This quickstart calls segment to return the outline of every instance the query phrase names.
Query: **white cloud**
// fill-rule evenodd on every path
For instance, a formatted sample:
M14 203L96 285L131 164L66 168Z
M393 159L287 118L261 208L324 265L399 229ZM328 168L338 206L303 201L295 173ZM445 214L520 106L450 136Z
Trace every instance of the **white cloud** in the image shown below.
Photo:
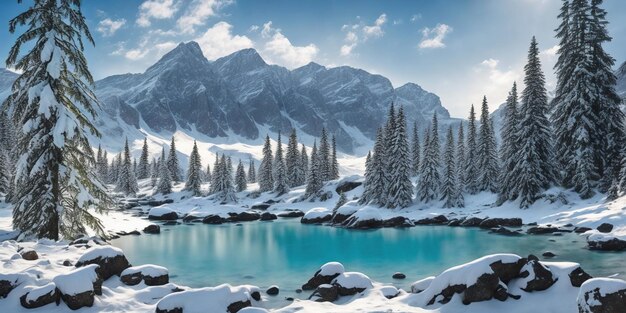
M134 61L142 59L151 51L149 49L139 48L135 48L137 49L132 49L125 52L124 55L127 59L134 60Z
M260 27L257 25L252 25L250 26L248 31L250 32L254 32L258 31Z
M245 48L251 48L255 45L252 40L245 36L235 35L232 34L232 26L226 22L222 21L217 23L198 38L194 39L201 47L206 58L212 60L232 53Z
M305 46L294 46L288 38L282 34L281 29L276 28L272 28L272 22L270 21L265 23L261 32L262 37L266 39L263 52L269 62L279 64L289 68L293 68L305 65L312 61L317 55L319 51L318 47L312 43Z
M356 33L352 31L349 31L346 35L345 40L344 38L345 44L341 46L340 51L340 55L345 56L350 55L352 51L356 46L358 41L358 37Z
M222 7L233 2L230 0L194 0L189 6L186 11L185 14L178 18L177 23L178 28L184 33L195 33L195 27L203 25L209 17L216 15L217 11Z
M422 16L421 14L415 14L411 16L410 20L413 24L414 23L418 21L421 20Z
M379 37L383 35L384 31L382 30L382 26L386 23L387 19L386 15L387 14L383 13L375 20L374 25L369 26L367 25L363 27L363 31L366 40L369 37Z
M105 18L107 19L102 20L98 23L97 30L99 32L105 37L108 37L114 35L120 28L126 24L126 20L125 19L113 20L109 18Z
M545 50L541 51L541 54L543 54L550 57L554 57L558 52L560 48L559 44Z
M474 83L476 94L472 95L472 99L482 98L482 95L486 95L490 101L492 111L497 108L500 103L505 99L514 81L518 80L518 87L522 87L519 83L521 76L517 71L510 69L502 69L500 65L500 60L491 58L483 60L475 69L474 74Z
M172 18L178 9L178 3L173 0L145 0L139 7L139 16L136 22L139 26L143 27L147 27L151 25L151 19L167 19Z
M433 29L427 27L422 30L422 34L423 36L422 40L419 44L419 48L421 49L442 48L446 46L443 41L448 33L452 32L453 28L448 25L444 24L437 24Z

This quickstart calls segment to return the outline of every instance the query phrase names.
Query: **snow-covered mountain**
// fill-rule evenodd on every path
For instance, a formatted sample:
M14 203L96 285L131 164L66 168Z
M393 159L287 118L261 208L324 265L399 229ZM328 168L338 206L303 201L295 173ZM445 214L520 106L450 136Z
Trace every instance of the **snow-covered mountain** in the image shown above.
M626 61L625 61L616 72L617 80L616 89L618 93L626 102Z
M18 76L18 74L3 68L0 68L0 102L4 101L9 95L11 90L11 87L13 83Z
M343 152L354 153L360 147L371 144L377 129L383 122L392 101L404 107L410 124L415 120L425 129L433 113L437 112L443 125L457 122L441 104L439 97L411 83L395 89L387 78L346 66L331 68L312 63L291 71L283 67L267 64L254 49L245 49L211 62L206 59L197 43L190 42L180 44L143 73L111 76L96 82L96 92L105 112L114 120L119 118L125 124L151 132L166 134L178 130L198 132L212 138L236 135L254 141L260 141L266 132L288 131L293 127L305 135L318 136L324 126L337 137L338 146Z

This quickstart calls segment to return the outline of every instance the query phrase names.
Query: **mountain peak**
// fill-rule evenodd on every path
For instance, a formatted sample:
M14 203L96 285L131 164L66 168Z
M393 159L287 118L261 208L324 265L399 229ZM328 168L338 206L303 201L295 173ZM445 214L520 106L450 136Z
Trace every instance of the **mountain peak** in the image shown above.
M231 54L215 60L214 64L220 72L227 68L239 72L246 72L254 70L263 67L267 66L267 64L254 48L249 48L237 51Z
M172 64L190 64L194 67L203 66L208 64L208 60L204 57L202 50L197 42L191 41L186 43L182 42L176 47L167 53L155 64L146 70L146 73L157 71L160 69L167 68Z

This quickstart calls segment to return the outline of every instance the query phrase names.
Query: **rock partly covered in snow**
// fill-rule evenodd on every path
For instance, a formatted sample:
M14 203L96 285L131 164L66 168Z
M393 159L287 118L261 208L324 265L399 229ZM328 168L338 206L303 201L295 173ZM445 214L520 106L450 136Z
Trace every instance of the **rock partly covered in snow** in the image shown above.
M124 284L129 285L134 285L138 284L143 280L146 285L150 286L154 286L163 285L169 283L169 274L167 268L155 265L149 264L139 266L131 267L124 270L121 274L120 279Z
M369 277L361 273L355 272L346 272L337 276L332 282L332 284L338 287L338 294L341 296L350 296L355 294L360 293L369 288L373 287L371 280Z
M90 249L79 258L75 266L77 267L81 267L86 265L95 264L99 265L98 273L103 280L106 280L114 275L120 275L124 269L130 267L129 263L121 249L111 246L98 246Z
M209 311L214 312L227 312L234 313L252 305L253 298L252 293L258 292L258 288L250 286L232 286L225 284L219 286L195 289L174 293L166 296L157 303L156 308L156 313L176 313L180 312L189 313L201 313Z
M579 311L579 313L621 313L626 311L626 281L608 278L595 278L587 281L581 285L577 299Z
M39 257L35 250L34 249L26 248L27 249L23 249L19 252L23 259L26 260L33 261L38 259Z
M346 220L359 209L359 208L355 206L345 205L343 206L342 206L337 209L332 217L331 222L333 224L340 224L344 222Z
M0 298L6 298L9 293L16 287L21 284L24 279L25 275L21 274L8 274L0 273Z
M376 208L369 207L365 207L360 209L354 213L347 219L341 224L347 228L360 229L365 229L380 228L382 225L383 219L380 213Z
M313 208L306 213L302 218L300 223L307 224L319 224L329 222L331 219L333 214L332 211L326 208Z
M173 210L168 207L155 207L151 208L148 214L148 218L151 220L164 220L166 221L177 220L179 217L177 212Z
M312 290L323 284L330 284L336 277L345 272L344 266L340 263L336 262L330 262L323 265L313 276L307 283L302 286L302 290Z
M540 291L546 290L550 287L555 283L557 279L552 273L548 267L540 262L536 256L531 255L527 258L527 262L521 270L520 275L525 283L525 286L522 286L521 289L527 292Z
M521 218L488 218L484 220L479 224L480 229L481 228L488 229L500 226L513 227L520 227L523 225L522 220Z
M610 251L621 251L626 250L626 241L624 238L615 236L611 234L607 234L596 230L591 230L584 234L589 236L587 236L587 242L589 249L593 250Z
M94 296L97 294L102 294L102 280L97 272L99 266L95 264L91 264L74 270L69 273L58 275L52 280L61 293L61 297L63 300L73 311L83 307L91 307L94 302Z
M51 282L43 286L29 288L26 294L22 295L20 298L20 304L25 308L31 309L41 307L54 302L58 302L60 298L60 294L57 288L55 283Z

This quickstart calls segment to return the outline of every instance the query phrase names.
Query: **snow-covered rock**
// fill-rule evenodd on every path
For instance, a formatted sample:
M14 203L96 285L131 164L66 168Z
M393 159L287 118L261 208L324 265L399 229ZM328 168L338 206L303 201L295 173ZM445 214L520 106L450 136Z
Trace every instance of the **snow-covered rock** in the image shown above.
M541 263L536 256L532 255L528 257L527 262L521 269L520 276L522 277L523 285L521 289L527 292L540 291L546 290L550 287L556 282L557 278L554 277L548 266Z
M306 224L319 224L327 222L331 220L333 214L332 211L326 208L314 208L305 213L301 220L301 223Z
M401 293L400 292L396 287L392 286L384 286L378 289L380 290L380 291L383 296L388 299L391 299L399 295Z
M345 205L340 207L335 211L335 212L331 220L332 225L333 224L341 224L359 209L359 207L350 205Z
M431 276L417 281L412 284L411 285L411 292L414 293L419 293L427 289L435 278L435 276Z
M161 207L157 207L151 208L148 214L148 218L151 220L177 220L179 217L176 211L175 211L168 207L163 206Z
M77 267L81 267L86 265L95 264L99 265L97 272L104 281L115 275L120 275L124 269L130 267L129 263L121 249L111 246L97 246L92 248L91 248L79 258L75 266Z
M354 213L341 224L348 228L359 229L363 229L380 228L382 225L383 219L380 213L376 208L369 207L365 207L360 209Z
M355 294L360 293L369 288L372 288L373 286L370 278L364 274L357 272L345 272L336 277L331 284L338 286L338 294L341 296L350 296Z
M177 312L194 313L200 313L207 312L208 308L214 312L237 312L243 308L251 306L253 298L251 294L257 290L248 286L232 286L225 284L219 286L195 289L174 293L166 296L157 303L156 308L156 313L173 313Z
M140 266L130 267L124 270L120 275L120 279L124 284L129 285L134 285L138 284L143 280L146 285L150 286L154 286L163 285L169 283L169 274L167 268L155 265L150 264L146 264Z
M579 311L581 313L622 313L626 308L626 281L618 279L604 278L595 278L587 281L580 287L577 299Z
M303 290L312 290L323 284L330 284L336 277L345 272L344 266L338 262L328 262L320 267L319 271L316 271L312 278L306 283L302 287Z
M58 275L52 280L61 293L61 297L63 300L73 311L83 307L91 307L94 302L94 296L97 294L102 294L102 280L97 272L98 265L92 264L74 270L68 273Z
M39 287L33 287L28 289L27 293L20 297L20 304L25 308L31 309L41 307L51 303L56 302L59 296L60 296L57 288L55 283L51 282L47 284Z

